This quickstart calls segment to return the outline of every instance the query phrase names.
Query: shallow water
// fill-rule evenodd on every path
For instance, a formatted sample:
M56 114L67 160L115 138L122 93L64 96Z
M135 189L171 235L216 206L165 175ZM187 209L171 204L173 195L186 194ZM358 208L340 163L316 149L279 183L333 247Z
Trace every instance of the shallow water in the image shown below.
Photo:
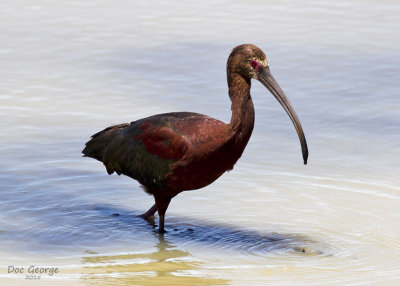
M201 1L188 4L169 4L162 1L143 2L117 1L71 1L64 3L49 1L1 1L0 42L0 149L2 168L0 175L0 285L353 285L396 285L400 276L400 192L399 181L400 101L398 95L400 88L400 5L395 1L277 2ZM92 134L107 126L167 111L193 111L207 114L227 122L230 118L230 105L227 94L225 64L231 48L247 41L262 47L268 56L272 72L289 97L301 120L310 149L309 165L303 165L297 136L290 120L280 106L258 82L253 83L252 92L256 110L256 126L249 144L234 170L202 190L182 193L171 202L166 219L167 234L159 236L154 226L136 217L153 204L152 198L142 191L137 183L126 177L108 176L100 162L81 157L82 146ZM40 280L26 280L30 265L59 268L59 273L40 275ZM26 268L24 273L8 273L9 266Z

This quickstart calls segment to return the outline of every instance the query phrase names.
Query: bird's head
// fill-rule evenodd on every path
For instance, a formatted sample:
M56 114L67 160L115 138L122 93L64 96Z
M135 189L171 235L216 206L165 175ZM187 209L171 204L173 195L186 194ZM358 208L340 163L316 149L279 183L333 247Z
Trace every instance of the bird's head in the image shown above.
M277 82L271 74L267 58L263 51L255 45L247 44L246 44L235 47L232 51L228 59L227 66L228 80L229 82L232 75L238 75L249 83L251 79L255 79L261 82L272 94L282 106L289 116L295 127L299 137L302 149L304 164L307 164L308 154L308 148L302 127L295 111L285 94Z
M255 46L250 44L245 44L236 47L233 49L229 57L227 65L228 74L238 74L245 79L248 80L253 79L251 78L257 79L257 71L262 68L268 67L268 61L266 56L262 50Z

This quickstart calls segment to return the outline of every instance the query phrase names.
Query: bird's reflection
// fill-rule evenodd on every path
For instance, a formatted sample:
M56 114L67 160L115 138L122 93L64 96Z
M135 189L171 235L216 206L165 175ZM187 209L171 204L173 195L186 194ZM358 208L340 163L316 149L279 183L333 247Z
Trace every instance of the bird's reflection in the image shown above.
M196 269L201 270L202 262L196 261L189 252L180 250L165 239L163 235L155 234L157 240L154 252L131 254L107 255L102 255L87 252L82 258L82 263L84 266L84 271L83 282L88 285L225 285L229 284L229 280L218 279L202 275L196 276Z

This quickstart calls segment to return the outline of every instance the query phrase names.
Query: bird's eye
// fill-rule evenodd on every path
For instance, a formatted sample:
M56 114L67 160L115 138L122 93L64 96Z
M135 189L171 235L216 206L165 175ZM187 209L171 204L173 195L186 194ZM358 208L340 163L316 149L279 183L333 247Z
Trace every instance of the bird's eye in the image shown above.
M252 60L250 63L253 68L254 68L259 64L256 60Z

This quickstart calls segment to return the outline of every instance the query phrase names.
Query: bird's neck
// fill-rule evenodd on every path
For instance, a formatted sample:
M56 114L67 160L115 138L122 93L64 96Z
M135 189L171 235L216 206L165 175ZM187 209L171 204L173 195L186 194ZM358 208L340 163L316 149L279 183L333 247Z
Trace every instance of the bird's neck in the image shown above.
M254 108L252 100L250 94L250 90L251 84L250 80L247 80L236 74L228 77L229 93L232 103L231 107L232 113L231 120L229 126L231 138L237 143L235 144L243 145L243 150L246 145L251 135L254 125Z

